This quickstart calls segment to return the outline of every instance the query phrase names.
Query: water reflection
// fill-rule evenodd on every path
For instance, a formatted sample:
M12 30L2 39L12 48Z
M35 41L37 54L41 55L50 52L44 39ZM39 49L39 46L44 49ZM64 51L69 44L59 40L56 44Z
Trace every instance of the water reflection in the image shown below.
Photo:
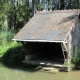
M31 68L30 66L30 68L26 66L19 66L21 65L17 66L13 66L13 68L8 66L4 66L4 65L0 63L0 80L50 80L48 79L53 80L80 80L79 75L80 77L80 70L76 70L68 72L60 72L56 73L56 74L45 71L35 70L35 68Z

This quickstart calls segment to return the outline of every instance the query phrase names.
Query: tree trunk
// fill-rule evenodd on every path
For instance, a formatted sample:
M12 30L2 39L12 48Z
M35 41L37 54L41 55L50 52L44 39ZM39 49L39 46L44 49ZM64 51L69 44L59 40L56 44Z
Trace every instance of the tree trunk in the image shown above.
M70 0L69 7L69 9L72 9L71 3L72 4L71 0Z
M76 0L76 6L77 4L76 8L79 9L79 0Z
M50 0L48 0L48 12L50 9Z
M55 4L54 0L52 0L52 11L55 9L54 4Z
M28 22L29 18L29 0L26 0L26 13L25 11L26 17L26 22Z
M12 7L11 18L11 24L10 22L11 26L11 29L14 29L14 8L15 10L14 6L15 8L14 1L12 0L11 3L12 3Z
M38 0L38 5L37 8L39 12L40 10L40 0Z
M32 16L34 16L34 0L32 0Z
M64 8L64 0L60 0L60 10L63 10Z
M43 0L42 0L41 5L41 12L43 9Z

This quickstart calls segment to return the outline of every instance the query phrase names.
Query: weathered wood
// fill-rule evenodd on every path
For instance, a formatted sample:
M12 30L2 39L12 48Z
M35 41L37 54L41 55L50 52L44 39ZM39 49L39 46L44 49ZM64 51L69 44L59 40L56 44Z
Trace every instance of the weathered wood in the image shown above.
M48 67L42 67L42 70L47 71L51 71L49 72L55 73L59 72L58 68Z
M29 55L31 50L30 49L30 44L27 42L25 42L21 41L21 42L23 45L26 51L26 54Z
M27 46L25 42L21 41L21 42L23 45L26 51L27 54Z
M37 60L24 60L21 62L25 64L36 65L43 66L54 67L58 67L56 68L63 66L63 64L57 63L54 61L50 62L46 60L47 61L39 60L41 61Z
M40 67L36 68L37 70L38 68L43 70L46 71L54 72L63 71L67 71L68 72L72 69L68 66L67 66L56 64L52 64L48 65L44 63L40 63L33 61L23 61L21 62L28 65L32 65L33 67L33 65L38 66Z
M66 44L67 43L62 43L61 45L63 53L64 59L68 58L67 57L66 55L68 54L68 50ZM65 53L66 53L66 54L65 55Z

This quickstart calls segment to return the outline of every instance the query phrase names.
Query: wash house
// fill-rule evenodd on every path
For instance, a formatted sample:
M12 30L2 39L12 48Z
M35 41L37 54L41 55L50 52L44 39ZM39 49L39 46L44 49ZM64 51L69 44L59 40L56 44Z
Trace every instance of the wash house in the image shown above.
M68 63L70 62L74 52L74 50L77 46L78 52L79 54L80 50L79 52L80 48L80 44L79 46L80 40L80 17L79 13L80 11L78 10L60 10L62 11L58 11L36 12L38 13L34 15L30 20L16 35L13 39L14 40L22 43L24 46L26 50L27 51L26 56L25 62L28 63L26 62L38 64L55 65L53 64L58 65L63 65L65 62Z

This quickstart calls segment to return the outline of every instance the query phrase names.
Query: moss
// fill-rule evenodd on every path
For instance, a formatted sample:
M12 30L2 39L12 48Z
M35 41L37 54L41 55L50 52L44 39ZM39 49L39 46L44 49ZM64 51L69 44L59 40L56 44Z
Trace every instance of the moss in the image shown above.
M78 49L79 48L75 47L73 55L71 62L74 64L76 64L79 60L80 58L78 54Z

